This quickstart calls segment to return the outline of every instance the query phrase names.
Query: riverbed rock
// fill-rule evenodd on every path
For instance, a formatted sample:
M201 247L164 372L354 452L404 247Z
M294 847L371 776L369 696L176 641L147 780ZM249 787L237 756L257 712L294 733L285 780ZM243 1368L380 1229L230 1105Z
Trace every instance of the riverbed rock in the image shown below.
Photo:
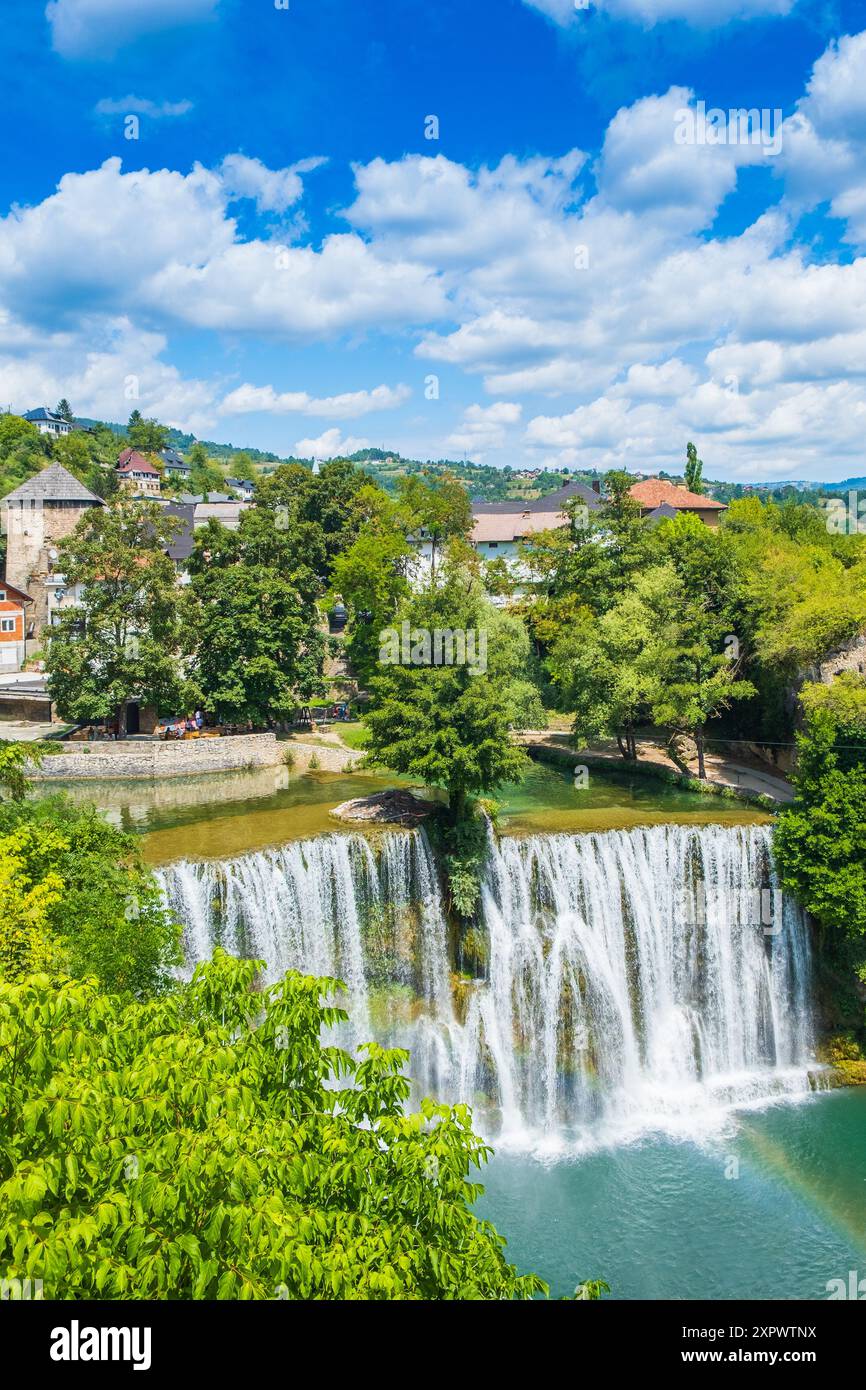
M435 808L436 803L418 798L410 792L400 789L390 789L385 791L347 801L334 808L330 814L340 820L373 823L397 824L406 827L414 827L421 823Z

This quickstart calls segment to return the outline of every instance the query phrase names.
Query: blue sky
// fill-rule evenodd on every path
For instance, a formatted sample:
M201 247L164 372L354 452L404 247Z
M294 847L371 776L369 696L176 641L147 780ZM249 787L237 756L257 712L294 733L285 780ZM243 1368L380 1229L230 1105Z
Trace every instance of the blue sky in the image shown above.
M133 406L205 437L324 457L368 443L423 457L466 456L499 465L676 468L694 438L710 476L740 479L837 478L866 472L866 5L837 0L575 0L290 0L286 10L267 0L56 0L16 10L0 103L7 144L0 180L0 403L20 410L67 395L78 413L123 420ZM746 141L726 113L737 107L767 110L763 131Z

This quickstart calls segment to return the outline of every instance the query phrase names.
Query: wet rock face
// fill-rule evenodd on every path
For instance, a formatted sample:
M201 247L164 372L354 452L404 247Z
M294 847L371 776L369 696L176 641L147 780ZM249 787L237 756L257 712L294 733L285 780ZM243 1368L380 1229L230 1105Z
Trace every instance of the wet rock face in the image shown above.
M422 800L401 789L391 789L365 797L352 799L335 807L330 814L342 821L395 824L410 827L420 824L435 807L435 803Z

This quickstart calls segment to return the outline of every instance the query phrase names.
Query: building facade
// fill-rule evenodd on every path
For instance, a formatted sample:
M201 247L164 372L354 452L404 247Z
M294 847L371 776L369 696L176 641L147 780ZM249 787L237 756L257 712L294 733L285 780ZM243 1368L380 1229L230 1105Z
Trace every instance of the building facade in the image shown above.
M131 448L127 448L119 455L116 473L121 486L127 491L137 496L159 496L161 491L161 476L159 470L143 455Z
M35 425L40 434L46 434L53 438L60 438L69 434L73 428L70 422L52 412L45 407L40 407L26 413L22 418Z
M3 529L7 540L5 580L8 585L31 597L33 606L28 612L28 622L36 639L44 627L50 623L55 593L64 589L62 574L57 573L58 544L72 533L81 518L104 503L60 464L54 463L1 499Z
M5 581L0 581L0 673L16 672L22 670L25 660L26 645L28 626L27 608L33 604L32 597Z

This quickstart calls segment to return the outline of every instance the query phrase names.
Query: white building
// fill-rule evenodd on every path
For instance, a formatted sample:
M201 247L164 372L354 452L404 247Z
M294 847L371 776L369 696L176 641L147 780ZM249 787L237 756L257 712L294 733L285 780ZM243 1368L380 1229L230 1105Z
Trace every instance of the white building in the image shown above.
M503 559L507 562L512 579L518 583L527 577L526 567L520 559L519 543L538 533L563 527L569 523L568 514L563 510L567 502L576 501L575 520L579 525L581 514L585 516L588 524L589 515L599 507L601 499L598 492L578 482L571 482L554 492L528 502L512 500L489 503L476 502L472 504L473 525L469 540L482 559L488 561ZM416 554L412 574L413 583L422 584L429 575L432 559L432 546L429 537L420 533L414 540ZM441 559L441 546L436 558L437 569ZM497 604L505 602L500 599L494 599Z
M40 407L26 413L22 418L35 425L40 434L46 434L54 438L58 438L68 435L74 427L68 421L50 411L45 407Z

